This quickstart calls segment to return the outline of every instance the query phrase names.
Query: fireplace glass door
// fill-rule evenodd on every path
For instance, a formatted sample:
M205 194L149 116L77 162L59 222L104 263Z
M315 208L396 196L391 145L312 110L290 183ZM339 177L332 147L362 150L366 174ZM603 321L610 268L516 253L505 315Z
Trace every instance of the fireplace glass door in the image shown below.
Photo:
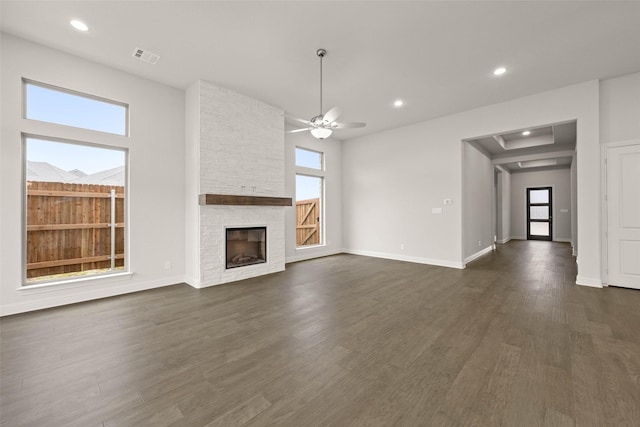
M248 228L226 228L226 268L228 269L263 263L266 263L266 227L252 227Z

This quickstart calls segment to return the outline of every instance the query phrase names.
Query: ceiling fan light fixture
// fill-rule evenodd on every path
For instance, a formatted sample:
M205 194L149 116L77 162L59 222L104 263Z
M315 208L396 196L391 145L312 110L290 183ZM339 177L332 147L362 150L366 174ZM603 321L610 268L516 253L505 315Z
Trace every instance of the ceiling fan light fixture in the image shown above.
M306 125L305 128L286 131L286 133L295 133L309 130L313 137L320 140L325 139L332 135L334 129L360 128L366 126L366 123L360 122L352 122L346 123L337 121L342 113L342 108L335 106L324 113L322 99L323 90L322 67L322 59L327 53L325 49L318 49L316 53L320 60L320 83L319 87L320 91L320 105L319 114L308 120L290 117L291 120Z
M320 139L325 139L331 135L333 131L331 129L319 127L311 130L310 132L315 138Z
M507 70L505 67L497 67L493 72L494 75L499 76L505 74Z
M70 25L77 30L83 32L87 32L89 29L87 25L83 22L79 20L75 19L74 19L70 21Z

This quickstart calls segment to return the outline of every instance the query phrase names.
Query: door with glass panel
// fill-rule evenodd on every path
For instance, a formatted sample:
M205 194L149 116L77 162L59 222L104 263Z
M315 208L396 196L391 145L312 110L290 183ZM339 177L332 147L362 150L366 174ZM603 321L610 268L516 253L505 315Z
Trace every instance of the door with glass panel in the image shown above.
M527 188L527 240L552 240L552 187L539 187L537 188Z

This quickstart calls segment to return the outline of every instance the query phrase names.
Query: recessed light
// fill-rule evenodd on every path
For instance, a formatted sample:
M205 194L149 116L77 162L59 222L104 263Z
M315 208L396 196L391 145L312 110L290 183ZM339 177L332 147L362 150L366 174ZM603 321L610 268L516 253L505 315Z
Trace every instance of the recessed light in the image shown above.
M494 70L493 74L497 76L502 75L508 70L504 67L499 67Z
M531 132L527 130L528 131L523 131L522 134L524 136L528 136L532 133Z
M70 21L70 25L74 27L76 29L80 31L85 32L89 30L88 26L83 22L75 19Z
M404 101L400 99L396 100L395 100L393 104L395 108L396 107L402 107L404 105Z

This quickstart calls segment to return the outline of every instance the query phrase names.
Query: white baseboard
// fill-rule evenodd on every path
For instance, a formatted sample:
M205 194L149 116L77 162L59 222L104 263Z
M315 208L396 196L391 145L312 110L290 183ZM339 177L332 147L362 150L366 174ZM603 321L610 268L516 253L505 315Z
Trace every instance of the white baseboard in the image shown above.
M304 249L298 249L296 254L285 259L285 263L290 263L302 261L317 258L345 253L345 250L341 248L339 249L317 248L306 248Z
M365 256L402 261L445 267L459 269L464 269L465 267L463 263L445 260L434 259L402 255L369 251L366 251L354 249L345 249L344 252L351 254Z
M197 278L189 276L185 276L184 281L187 284L192 287L197 289L200 288L200 282L199 278Z
M184 276L175 276L133 284L129 282L123 285L113 285L74 294L48 298L39 299L36 301L31 301L0 306L0 317L72 304L121 295L178 284L184 282ZM54 291L49 292L54 294Z
M498 241L498 243L505 243L508 241L513 240L527 240L527 238L523 236L512 236L508 239L505 239L506 241ZM571 243L571 239L569 238L556 238L552 240L555 242L562 242Z
M222 282L208 283L203 283L199 284L197 288L200 289L217 286L229 283L233 283L231 282L224 282L220 281ZM237 280L241 280L243 279L239 279Z
M465 265L470 262L494 250L494 245L487 247L477 252L466 258L465 259Z
M589 278L578 276L576 278L576 284L582 286L592 287L599 288L603 288L603 285L601 280L596 278Z
M497 243L501 244L505 244L509 242L509 241L513 239L510 237L508 238L502 239L497 241Z

